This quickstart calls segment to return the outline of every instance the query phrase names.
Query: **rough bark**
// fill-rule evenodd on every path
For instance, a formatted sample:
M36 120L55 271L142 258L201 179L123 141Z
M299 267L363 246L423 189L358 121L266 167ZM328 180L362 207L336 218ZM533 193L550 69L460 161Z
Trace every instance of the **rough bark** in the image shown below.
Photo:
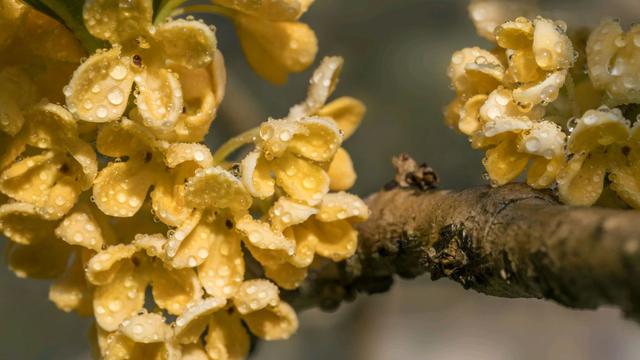
M345 300L351 300L359 293L376 293L388 290L395 275L405 278L413 278L428 271L434 279L446 277L459 283L465 288L500 297L550 299L570 308L593 309L603 305L618 306L630 317L640 320L640 211L562 206L550 192L538 191L520 183L497 188L483 187L460 191L422 190L415 186L410 188L397 186L372 195L367 200L373 214L368 221L360 225L360 245L357 254L347 261L336 265L328 263L317 266L300 289L285 295L297 308L318 307L332 310Z

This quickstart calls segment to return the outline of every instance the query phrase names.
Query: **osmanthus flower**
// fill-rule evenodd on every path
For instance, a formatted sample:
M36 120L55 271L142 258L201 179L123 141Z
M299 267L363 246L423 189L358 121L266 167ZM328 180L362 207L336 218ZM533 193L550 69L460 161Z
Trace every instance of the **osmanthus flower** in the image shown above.
M143 309L145 302L145 289L151 284L154 303L160 308L174 315L179 315L187 309L187 304L201 297L203 292L196 273L193 269L174 269L167 264L163 249L166 245L167 239L161 234L149 235L138 234L131 243L113 245L99 252L88 261L86 269L87 280L95 286L93 302L93 307L96 320L99 326L106 331L115 331L127 318Z
M40 279L53 279L49 292L49 298L60 309L66 312L76 311L82 315L91 315L91 308L92 287L86 282L84 275L84 267L90 251L86 247L99 248L103 240L100 230L100 223L95 220L95 215L87 204L79 203L62 222L43 219L32 204L13 202L0 206L0 230L10 241L6 250L6 256L10 269L19 277L26 277ZM85 234L90 234L84 239L79 239L78 235L70 236L70 222L83 229Z
M233 20L239 39L247 60L257 74L270 82L278 84L286 82L289 74L304 71L312 64L318 51L318 47L316 35L308 25L298 21L299 17L308 9L314 0L280 0L254 1L212 0L212 3L227 8L221 13L228 16Z
M0 191L16 201L32 204L41 215L48 219L60 219L74 206L81 192L90 188L97 173L98 166L95 152L89 144L80 139L76 122L68 111L59 105L42 103L36 106L25 114L26 122L20 133L11 140L12 144L8 145L11 157L26 150L25 146L29 145L29 150L22 159L6 167L0 174Z
M127 107L133 84L136 85L135 102L143 123L159 135L171 138L189 137L190 116L180 117L185 111L187 115L191 112L185 109L184 89L179 76L185 75L186 80L202 75L207 71L214 78L200 83L215 91L215 82L221 81L218 68L210 72L212 65L221 66L222 62L216 48L217 44L214 31L199 21L179 20L169 21L156 26L152 25L153 2L149 0L116 1L106 0L90 0L85 2L83 14L86 27L91 34L112 44L110 49L98 51L87 59L75 72L65 91L68 108L81 120L97 123L102 123L121 119ZM209 101L209 113L213 104L219 103L220 94L212 94L213 91L196 97L196 104L191 104L199 114L202 100ZM209 122L198 118L196 127L208 126ZM182 129L176 134L179 120ZM198 68L205 72L199 73Z
M505 81L512 83L514 88L513 93L514 100L524 108L528 108L540 104L547 104L557 99L559 91L563 86L568 75L568 69L574 65L576 57L572 43L566 33L566 24L539 17L531 21L520 16L515 20L503 24L496 29L496 42L501 48L505 49L508 61L508 68Z
M297 329L298 321L294 309L288 304L280 299L278 288L272 283L263 279L245 281L228 301L214 297L206 298L194 303L180 316L176 319L174 340L185 347L194 346L198 348L204 347L206 353L210 359L240 359L247 357L250 347L250 340L249 333L267 341L288 339ZM204 344L200 343L203 338Z
M341 130L332 118L316 116L322 109L327 99L335 88L342 62L342 58L330 57L324 59L321 65L312 77L307 99L302 103L293 107L286 119L276 120L272 119L262 124L256 142L256 149L243 159L241 165L243 183L251 195L260 199L265 199L274 195L277 186L283 189L286 194L292 198L313 205L317 204L329 190L331 180L327 171L343 139ZM344 100L346 111L352 114L363 110L358 101ZM351 163L343 154L337 170L333 174L342 172L351 173L350 168ZM362 116L345 116L345 127L354 129ZM330 109L330 115L338 112ZM350 185L352 178L345 184Z
M114 332L106 332L100 328L96 328L96 343L100 357L106 360L177 360L186 358L182 355L181 346L173 341L173 330L170 325L166 324L162 315L141 310L141 311L123 321Z
M0 130L15 136L24 124L24 112L39 102L43 97L54 103L63 100L61 90L68 80L83 55L83 50L71 32L61 24L17 0L0 0L0 51L3 55L0 59L0 115Z
M264 268L266 276L285 289L296 289L306 276L308 268L312 265L316 254L335 262L344 260L352 256L357 248L357 232L353 227L355 223L365 221L369 215L369 211L365 203L359 197L343 192L326 194L320 204L314 207L309 206L284 197L279 198L269 211L269 220L274 233L282 233L287 238L295 242L295 253L289 254L281 250L262 249L249 245L247 247ZM239 231L246 231L250 228L249 224L238 223Z
M595 204L604 190L606 174L611 173L609 177L612 183L611 188L616 191L621 198L633 206L638 206L637 199L638 193L637 178L633 178L637 172L637 146L638 138L636 128L631 138L629 123L618 109L610 109L605 106L596 110L589 110L579 119L575 128L569 137L567 146L569 152L572 156L560 174L558 180L558 188L560 197L566 204L587 206Z
M457 96L448 106L445 112L445 118L450 126L458 129L465 134L470 135L479 129L477 117L477 111L487 99L488 95L503 83L505 75L505 66L499 56L478 47L461 49L453 54L448 69L448 75Z
M32 204L12 202L0 206L0 231L10 240L6 254L10 269L19 277L54 280L50 287L49 298L57 307L66 312L76 311L83 315L92 314L92 300L93 286L86 281L84 268L90 258L104 247L119 243L121 239L131 235L131 231L157 231L162 229L161 224L154 223L148 213L132 218L112 220L108 218L90 202L88 196L83 199L61 220L54 221L43 219Z
M479 110L479 117L483 122L482 129L473 136L473 145L478 148L486 149L486 155L483 162L493 185L503 185L516 179L527 167L531 163L528 173L527 182L530 186L537 188L547 188L556 180L556 176L564 162L564 146L566 136L557 124L547 121L540 121L543 112L525 112L513 101L510 91L502 88L493 92L487 101Z
M453 54L448 71L452 84L457 96L448 106L445 112L446 123L467 135L472 135L481 127L481 121L477 118L478 110L496 89L503 87L512 91L512 98L525 112L533 110L538 105L547 105L557 99L568 75L568 69L572 67L575 61L575 55L571 41L565 33L566 25L538 17L533 21L520 17L495 27L495 35L490 39L498 44L498 49L490 52L476 47L464 49Z
M637 59L640 55L640 26L636 24L625 33L618 20L606 19L592 31L589 37L586 49L589 75L592 82L596 88L604 91L607 96L607 103L611 106L623 104L640 102L640 77L638 73L639 67Z
M113 161L100 171L94 183L93 192L96 204L106 215L118 217L130 217L137 213L143 204L149 190L153 186L150 196L154 213L161 221L170 226L179 226L190 216L192 209L185 206L183 197L184 181L193 175L198 168L208 166L212 160L209 149L203 145L188 143L169 143L158 139L145 127L128 119L119 120L104 125L98 134L96 145L98 151L104 155L118 159L126 157L126 161Z
M359 126L366 112L366 107L362 102L354 98L346 96L338 98L327 104L329 98L335 90L343 64L343 59L339 57L326 57L313 74L305 101L291 108L287 119L301 119L305 117L315 116L332 119L340 130L344 141L354 134ZM347 190L353 186L357 178L350 155L344 148L340 147L337 151L327 171L330 178L330 190L335 191Z
M219 167L211 167L198 171L192 178L188 179L185 188L185 200L187 205L196 209L183 224L171 232L165 253L169 263L176 268L196 268L199 279L207 294L224 299L231 297L242 283L245 272L244 256L241 245L242 241L266 248L270 247L281 249L295 245L275 238L269 238L258 235L244 239L236 229L236 220L247 214L253 200L242 184L232 173ZM255 236L261 236L260 240Z

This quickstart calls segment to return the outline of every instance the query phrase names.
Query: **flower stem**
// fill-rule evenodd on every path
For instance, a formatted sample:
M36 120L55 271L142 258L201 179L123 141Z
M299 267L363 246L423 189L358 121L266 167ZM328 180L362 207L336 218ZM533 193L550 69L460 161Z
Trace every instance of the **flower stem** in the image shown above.
M167 17L171 16L176 9L188 0L164 0L159 9L156 15L154 22L156 25L164 21Z
M259 128L257 127L244 132L237 136L230 139L217 150L213 155L213 164L218 165L224 161L225 161L227 157L237 150L243 146L254 142L256 138L259 134Z

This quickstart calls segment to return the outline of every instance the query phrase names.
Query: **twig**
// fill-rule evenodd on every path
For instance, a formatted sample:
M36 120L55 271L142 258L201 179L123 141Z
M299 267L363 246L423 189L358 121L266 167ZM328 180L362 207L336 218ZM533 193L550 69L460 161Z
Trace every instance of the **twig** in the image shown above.
M570 308L593 309L603 305L618 306L629 317L640 320L640 211L595 208L579 208L560 205L551 192L539 191L522 184L513 184L498 188L483 187L459 191L419 191L416 187L387 189L369 197L368 203L372 211L371 219L359 226L360 244L357 254L346 262L314 270L300 289L285 295L297 308L318 307L334 310L342 301L353 299L359 293L376 293L388 290L395 275L410 279L429 271L433 280L446 277L468 288L490 295L511 298L536 298L552 300Z

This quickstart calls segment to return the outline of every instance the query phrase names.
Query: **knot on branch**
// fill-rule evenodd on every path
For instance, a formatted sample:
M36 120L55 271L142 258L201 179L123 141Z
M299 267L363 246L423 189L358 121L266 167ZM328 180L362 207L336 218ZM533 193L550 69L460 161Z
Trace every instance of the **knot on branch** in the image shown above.
M419 164L407 154L401 154L391 159L396 172L395 178L391 185L394 187L398 186L402 188L414 188L421 191L425 191L436 187L438 182L438 177L435 171L425 163Z
M475 258L475 252L473 242L471 238L467 233L463 225L449 224L440 229L438 240L426 251L425 265L430 273L433 280L435 280L445 277L449 278L463 285L463 287L468 288L475 284L481 283L482 273L474 273L480 267L481 261Z

